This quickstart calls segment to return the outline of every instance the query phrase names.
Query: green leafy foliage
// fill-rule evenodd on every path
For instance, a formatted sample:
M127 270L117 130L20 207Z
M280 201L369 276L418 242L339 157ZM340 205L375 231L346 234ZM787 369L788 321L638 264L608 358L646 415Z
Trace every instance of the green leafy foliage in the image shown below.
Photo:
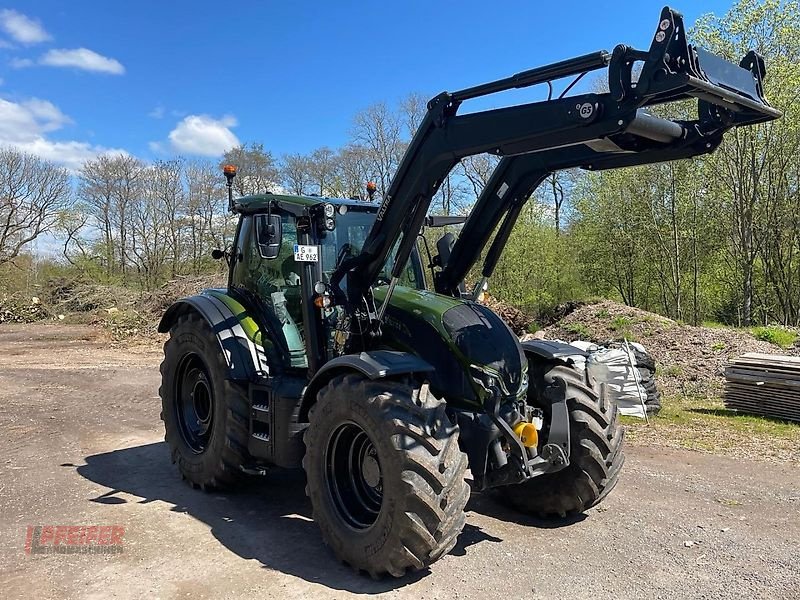
M798 337L796 332L788 329L776 326L767 326L765 327L757 327L752 329L752 333L757 339L769 342L784 348L789 348L794 344Z

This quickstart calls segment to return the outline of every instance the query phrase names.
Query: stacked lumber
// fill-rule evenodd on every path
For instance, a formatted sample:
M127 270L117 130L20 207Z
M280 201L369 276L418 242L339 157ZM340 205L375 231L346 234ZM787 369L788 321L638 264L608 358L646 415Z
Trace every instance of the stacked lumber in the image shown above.
M738 411L800 422L800 357L785 356L753 353L746 353L725 368L725 383L724 402L726 407Z

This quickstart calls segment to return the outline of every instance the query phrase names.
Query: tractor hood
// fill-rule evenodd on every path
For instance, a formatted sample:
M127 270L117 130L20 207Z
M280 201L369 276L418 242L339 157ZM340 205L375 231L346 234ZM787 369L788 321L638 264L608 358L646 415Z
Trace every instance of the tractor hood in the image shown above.
M415 353L436 367L431 383L434 391L452 401L454 394L470 404L481 403L491 387L496 387L503 396L518 397L527 391L527 362L518 339L500 317L483 305L430 292L396 286L384 319L384 341L387 345ZM385 298L386 288L381 287L374 290L376 301L380 302Z

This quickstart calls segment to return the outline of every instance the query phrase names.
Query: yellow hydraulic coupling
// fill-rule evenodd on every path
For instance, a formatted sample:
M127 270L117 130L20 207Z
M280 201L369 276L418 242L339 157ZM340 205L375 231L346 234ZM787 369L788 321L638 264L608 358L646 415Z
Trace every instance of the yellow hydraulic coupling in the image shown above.
M513 428L514 432L520 439L526 448L535 448L538 444L538 433L536 427L531 423L522 421Z

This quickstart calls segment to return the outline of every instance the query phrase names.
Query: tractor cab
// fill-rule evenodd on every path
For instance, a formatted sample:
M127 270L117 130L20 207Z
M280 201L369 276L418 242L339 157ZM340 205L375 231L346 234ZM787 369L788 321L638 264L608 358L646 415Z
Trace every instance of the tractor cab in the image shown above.
M229 292L238 298L244 306L253 307L253 318L261 330L270 333L262 338L283 348L282 358L284 368L309 368L309 349L312 360L334 356L335 329L343 308L335 303L328 292L332 275L342 260L358 255L374 222L377 206L360 201L314 197L265 194L244 197L236 200L241 215L234 243L234 250L230 253ZM425 289L421 259L415 248L400 278L399 285L413 289ZM376 281L376 287L388 284L393 265L390 259ZM309 336L307 323L316 323L321 326Z

